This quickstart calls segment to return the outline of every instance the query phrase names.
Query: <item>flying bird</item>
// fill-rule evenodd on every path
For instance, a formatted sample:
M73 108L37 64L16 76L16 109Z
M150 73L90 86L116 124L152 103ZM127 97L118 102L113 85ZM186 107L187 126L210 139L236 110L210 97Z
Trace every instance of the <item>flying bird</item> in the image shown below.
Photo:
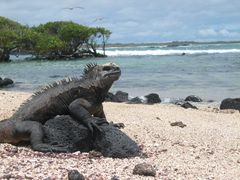
M62 9L66 9L69 10L80 9L84 9L84 7L78 6L76 7L67 7Z
M92 21L94 22L101 21L105 18L97 18Z

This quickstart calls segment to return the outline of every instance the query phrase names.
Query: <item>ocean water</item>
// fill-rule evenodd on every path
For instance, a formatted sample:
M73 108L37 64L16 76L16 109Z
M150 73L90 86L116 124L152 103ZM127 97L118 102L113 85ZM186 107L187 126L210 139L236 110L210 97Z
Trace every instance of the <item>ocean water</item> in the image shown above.
M81 75L84 64L91 62L96 62L100 64L107 62L115 62L122 68L122 76L112 87L113 92L119 90L126 91L132 96L143 96L149 93L158 93L162 99L175 98L184 98L189 95L197 95L206 100L211 100L220 101L225 98L230 97L240 97L240 44L236 43L220 44L191 44L182 46L172 47L157 45L111 47L107 49L106 53L109 57L105 58L99 58L57 61L48 61L40 60L36 61L26 60L22 60L22 57L18 58L13 57L13 63L0 63L0 77L7 77L12 78L15 82L15 86L4 90L19 91L28 91L33 92L50 83L71 76L77 77Z

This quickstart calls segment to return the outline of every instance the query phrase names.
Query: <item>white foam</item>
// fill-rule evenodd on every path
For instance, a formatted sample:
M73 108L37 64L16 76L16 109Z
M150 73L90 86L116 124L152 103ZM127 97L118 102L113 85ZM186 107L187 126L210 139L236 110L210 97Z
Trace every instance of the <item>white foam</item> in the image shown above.
M225 53L240 53L240 49L209 49L207 50L107 50L106 53L107 56L148 56L165 55L182 55L183 53L188 54L208 54ZM103 52L99 50L100 54L101 53Z

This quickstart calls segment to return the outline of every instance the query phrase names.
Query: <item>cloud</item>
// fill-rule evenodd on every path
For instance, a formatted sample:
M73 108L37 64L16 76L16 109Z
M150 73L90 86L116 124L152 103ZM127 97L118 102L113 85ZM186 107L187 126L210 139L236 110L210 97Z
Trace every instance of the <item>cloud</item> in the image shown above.
M230 40L240 38L239 31L240 27L239 22L240 13L239 9L240 5L240 0L231 0L231 4L228 0L210 0L206 1L198 0L170 0L166 1L152 0L123 0L119 1L107 0L56 0L43 0L39 1L25 0L0 0L0 15L5 16L18 21L24 24L36 25L50 21L65 20L70 20L82 24L92 26L103 26L109 29L113 32L110 39L111 42L151 42L179 40L195 40L203 39ZM62 8L75 6L82 6L84 9L67 10ZM94 22L95 18L104 18L103 20Z
M219 31L219 34L226 37L240 37L240 33L239 32L235 32L224 29L223 29Z
M202 36L215 36L219 33L215 30L213 29L201 29L200 31L199 29L199 34Z
M226 29L214 30L216 29L207 28L209 29L203 29L199 30L199 34L200 36L209 37L215 36L216 37L222 37L220 36L225 37L231 38L236 37L240 37L240 33L238 32L230 31Z

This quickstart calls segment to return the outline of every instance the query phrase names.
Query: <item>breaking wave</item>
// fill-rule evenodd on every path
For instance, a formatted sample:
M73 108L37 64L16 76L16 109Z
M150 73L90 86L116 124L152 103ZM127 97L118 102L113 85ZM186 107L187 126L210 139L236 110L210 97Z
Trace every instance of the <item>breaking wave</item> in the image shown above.
M106 50L106 55L109 56L153 56L175 55L195 54L207 54L226 53L240 53L240 49L209 49L207 50ZM100 50L99 52L101 52Z

